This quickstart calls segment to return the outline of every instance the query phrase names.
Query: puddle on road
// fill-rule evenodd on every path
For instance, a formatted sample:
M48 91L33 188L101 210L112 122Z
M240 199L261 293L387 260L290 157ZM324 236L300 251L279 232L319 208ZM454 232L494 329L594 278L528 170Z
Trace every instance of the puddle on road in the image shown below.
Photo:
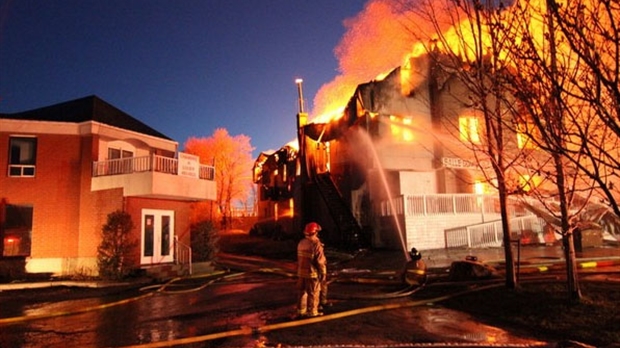
M533 344L542 342L530 339L519 337L499 328L483 324L468 315L468 314L444 308L421 308L415 313L419 320L418 324L425 330L430 333L449 340L462 341L476 343L526 343Z

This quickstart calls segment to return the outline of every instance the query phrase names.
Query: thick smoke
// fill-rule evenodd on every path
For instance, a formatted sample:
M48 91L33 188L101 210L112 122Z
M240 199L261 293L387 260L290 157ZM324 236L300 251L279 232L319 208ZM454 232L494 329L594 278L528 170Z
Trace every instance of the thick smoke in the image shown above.
M395 0L370 0L359 14L344 21L346 32L334 52L339 62L339 75L321 87L314 98L312 116L318 116L328 114L338 109L342 109L353 95L357 85L373 80L381 74L385 74L401 65L404 59L420 39L420 33L427 30L421 30L420 24L425 22L419 19L423 16L422 9L426 0L413 1Z

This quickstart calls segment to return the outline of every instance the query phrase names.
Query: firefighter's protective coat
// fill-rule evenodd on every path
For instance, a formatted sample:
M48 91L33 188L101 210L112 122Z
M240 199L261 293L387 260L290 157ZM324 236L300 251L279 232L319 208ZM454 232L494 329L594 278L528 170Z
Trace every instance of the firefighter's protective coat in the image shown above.
M299 242L297 250L298 260L298 285L299 293L298 314L303 315L309 314L311 316L318 315L319 298L320 290L320 281L326 279L326 263L327 263L322 244L316 235L307 235Z

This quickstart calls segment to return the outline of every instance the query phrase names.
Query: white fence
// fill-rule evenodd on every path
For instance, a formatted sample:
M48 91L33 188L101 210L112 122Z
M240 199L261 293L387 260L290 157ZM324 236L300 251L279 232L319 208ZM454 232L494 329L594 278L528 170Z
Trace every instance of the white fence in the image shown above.
M466 247L470 248L481 247L498 247L503 245L503 230L501 220L449 229L445 229L445 236L446 248L459 247ZM544 224L544 220L535 215L514 217L510 220L511 237L520 238L527 234L537 238L535 242L539 242L539 238L543 235Z
M406 216L425 215L450 215L480 213L480 214L491 213L498 214L500 209L498 197L493 195L463 194L431 194L427 195L408 195L395 197L390 201L385 201L380 203L380 216L404 215Z
M403 219L402 226L406 226L405 233L407 244L428 248L453 247L486 247L501 246L503 242L503 234L500 217L500 209L499 198L495 195L463 194L422 194L398 196L389 201L381 202L377 212L381 217L396 217ZM523 235L533 236L542 236L543 221L515 201L510 199L507 205L508 215L511 220L511 236L518 238Z

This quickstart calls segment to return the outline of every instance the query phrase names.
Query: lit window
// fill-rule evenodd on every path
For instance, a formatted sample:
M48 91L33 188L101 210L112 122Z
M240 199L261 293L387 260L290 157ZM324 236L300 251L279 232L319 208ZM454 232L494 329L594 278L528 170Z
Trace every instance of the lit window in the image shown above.
M390 127L393 138L396 139L399 137L401 130L401 128L398 122L398 118L395 116L390 116Z
M410 117L407 117L403 118L403 126L404 124L403 131L403 140L407 142L409 142L413 141L413 133L411 128L412 126L412 118Z
M459 117L459 125L460 139L463 141L467 141L476 144L480 144L479 123L479 119L475 117L469 116Z
M9 140L9 176L16 177L34 177L35 175L36 156L37 144L37 139L32 137L11 137Z
M518 125L517 132L517 144L519 149L533 149L537 148L536 144L531 138L539 133L535 125L529 122L526 124L522 123Z
M486 190L486 186L483 182L479 181L475 181L474 186L474 192L477 194L482 195L480 194L485 194Z
M528 192L534 189L538 186L539 186L542 181L540 176L536 175L532 176L528 175L522 175L520 178L520 184L523 190L523 191Z
M412 130L412 117L400 117L391 115L390 118L390 128L392 137L395 141L402 142L412 142L414 139L414 134Z

